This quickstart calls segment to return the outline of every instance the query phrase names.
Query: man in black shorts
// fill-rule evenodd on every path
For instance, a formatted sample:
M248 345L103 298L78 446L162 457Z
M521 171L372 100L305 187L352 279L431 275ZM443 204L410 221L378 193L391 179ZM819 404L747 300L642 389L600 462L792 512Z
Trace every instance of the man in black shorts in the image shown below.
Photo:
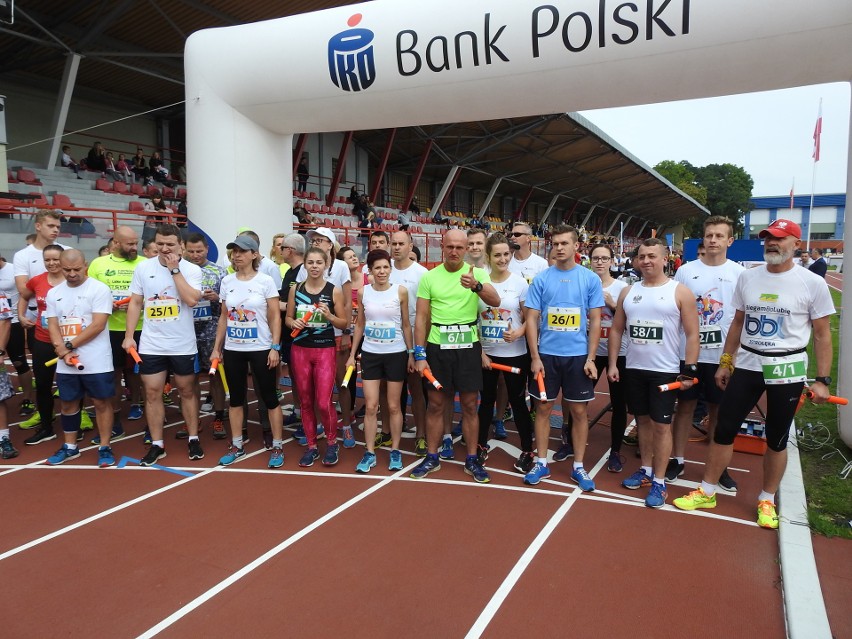
M421 277L417 294L415 337L415 358L418 371L422 374L427 368L443 387L440 391L433 386L428 386L428 405L426 413L427 443L427 456L411 473L411 478L421 478L441 468L437 450L443 435L445 403L458 391L462 408L463 431L468 451L465 463L465 472L482 484L491 480L477 459L476 450L478 438L477 398L482 385L481 350L476 328L479 300L490 306L499 305L500 299L486 272L464 263L467 246L467 236L462 230L450 230L443 236L443 263Z

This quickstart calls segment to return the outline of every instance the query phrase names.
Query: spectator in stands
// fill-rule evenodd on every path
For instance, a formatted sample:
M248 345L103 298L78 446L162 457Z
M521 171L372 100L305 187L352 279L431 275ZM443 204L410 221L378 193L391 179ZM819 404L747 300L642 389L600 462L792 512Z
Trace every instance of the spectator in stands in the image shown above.
M176 178L178 182L182 184L186 184L187 180L187 176L185 163L177 163L173 165L174 169L172 173Z
M63 215L61 210L56 211L62 215L60 233L69 233L78 237L83 234L95 234L95 228L91 221L81 216L71 216Z
M305 208L301 200L297 200L294 206L293 214L294 218L294 222L300 225L297 231L303 235L307 232L309 226L313 226L313 221L312 217Z
M130 180L130 176L122 173L117 169L112 152L108 152L106 155L105 166L105 173L114 179L114 181L121 181L129 184Z
M297 167L297 173L298 183L297 190L304 192L307 190L307 184L309 176L309 172L307 160L307 155L303 153Z
M351 204L355 205L358 200L360 196L357 189L356 185L351 186L350 194L348 200Z
M358 218L359 222L366 218L369 211L367 200L365 195L360 195L356 197L355 202L353 202L353 212Z
M136 154L130 161L132 171L138 180L147 183L150 173L143 152L142 148L137 148Z
M413 197L410 205L409 206L409 211L415 215L419 215L420 213L420 208L417 201L417 196Z
M101 142L97 141L93 146L88 153L86 160L86 165L88 170L104 173L106 168L106 156L104 148Z
M823 257L823 250L818 248L813 248L810 255L813 260L808 269L823 278L825 278L828 269L827 263Z
M159 192L151 196L150 201L144 203L144 209L147 213L144 225L142 239L144 243L149 240L154 238L157 226L168 221L167 214L175 213L172 209L166 206L165 202Z
M166 184L169 177L169 172L164 163L159 151L154 151L149 162L150 175L151 179L161 183Z
M130 163L127 160L124 153L118 155L118 160L115 165L117 171L121 174L126 177L125 181L129 184L132 183L134 179L134 175L131 169Z
M66 145L62 147L62 155L61 162L62 166L70 169L74 172L78 179L83 179L79 174L79 170L80 168L78 164L70 155L71 147Z
M410 225L410 213L400 210L398 214L397 219L399 230L407 231Z
M358 222L358 227L361 229L359 234L361 245L361 260L365 261L368 249L369 240L372 230L375 226L374 219L374 214L370 212Z

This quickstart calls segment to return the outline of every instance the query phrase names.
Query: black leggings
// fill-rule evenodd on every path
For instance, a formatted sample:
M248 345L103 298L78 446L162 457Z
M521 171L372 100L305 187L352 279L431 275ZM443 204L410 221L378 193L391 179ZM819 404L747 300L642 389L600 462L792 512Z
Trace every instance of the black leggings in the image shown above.
M10 329L10 333L7 345L7 353L15 369L19 375L28 372L30 369L26 356L25 349L25 331L19 322L11 323Z
M520 356L510 357L493 357L489 356L492 362L520 368L522 374L504 373L500 371L483 369L483 385L481 393L481 401L478 413L479 423L478 444L483 447L487 444L497 393L499 375L502 373L505 380L509 403L513 411L515 424L518 430L522 452L532 452L533 428L529 410L526 401L526 390L531 362L528 353Z
M56 366L45 366L44 363L55 357L55 351L52 344L33 339L29 343L33 359L34 378L36 383L36 405L40 415L42 428L51 428L54 412L53 383Z
M626 365L626 356L619 356L616 362L621 382L609 382L610 403L612 415L610 424L611 434L611 451L619 454L627 424L627 406L625 393L624 380ZM598 376L595 386L600 379L607 376L608 364L608 357L599 355L594 358ZM567 433L563 431L563 443L570 443L570 429ZM572 421L569 413L563 416L564 423L570 425Z
M234 351L225 349L223 354L226 377L230 392L229 404L233 407L239 407L244 405L246 400L248 367L251 367L256 396L261 400L267 409L277 408L279 403L276 391L277 386L276 369L270 369L267 365L269 350L255 351Z

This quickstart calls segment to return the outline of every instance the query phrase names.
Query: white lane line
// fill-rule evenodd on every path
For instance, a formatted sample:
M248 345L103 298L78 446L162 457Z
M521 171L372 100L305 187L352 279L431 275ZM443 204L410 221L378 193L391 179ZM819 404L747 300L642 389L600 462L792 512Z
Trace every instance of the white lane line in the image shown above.
M175 623L233 584L259 567L307 535L377 491L387 486L402 474L410 472L421 460L417 460L407 467L355 496L283 541L262 555L194 599L165 619L140 635L138 639L147 639L155 636Z
M541 530L516 563L482 611L466 635L466 639L472 639L480 637L515 585L531 562L555 529L582 494L580 490L576 490L572 495L567 498ZM607 459L606 453L590 472L593 478L604 465Z

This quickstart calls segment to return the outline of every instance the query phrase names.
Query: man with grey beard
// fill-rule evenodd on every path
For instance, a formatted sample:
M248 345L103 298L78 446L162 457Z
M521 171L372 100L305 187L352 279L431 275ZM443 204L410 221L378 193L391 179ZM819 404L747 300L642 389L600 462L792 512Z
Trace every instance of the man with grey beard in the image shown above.
M762 490L757 499L757 524L763 528L778 529L775 495L786 467L788 432L806 381L808 365L806 350L813 332L816 363L816 378L810 388L815 403L824 403L830 394L832 360L833 356L830 317L835 311L827 285L823 279L807 270L795 267L793 257L801 242L801 228L791 220L779 219L758 234L764 241L764 258L767 264L744 271L738 279L731 306L736 312L728 332L716 377L717 385L725 391L701 486L687 495L673 501L679 509L715 508L715 494L720 475L731 459L734 440L744 419L765 392L767 408L765 425L767 450L764 457Z

